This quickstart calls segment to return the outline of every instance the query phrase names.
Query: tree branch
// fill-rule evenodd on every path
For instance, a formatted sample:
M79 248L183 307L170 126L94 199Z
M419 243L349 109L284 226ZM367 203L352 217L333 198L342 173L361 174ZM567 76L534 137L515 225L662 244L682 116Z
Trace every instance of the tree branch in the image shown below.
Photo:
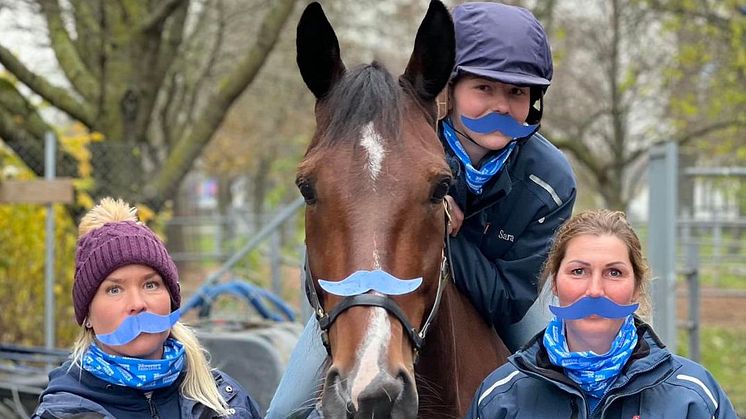
M44 146L43 139L46 132L52 130L37 113L35 108L26 100L8 80L0 79L0 136L5 144L13 150L37 176L44 176ZM77 164L74 158L58 147L57 153L58 169L58 175L65 176L77 176Z
M737 120L731 120L729 121L723 121L709 125L696 130L685 133L680 137L673 140L680 145L684 145L696 138L721 130L733 127L746 127L746 122ZM632 152L622 163L626 166L631 164L656 145L665 143L667 140L653 141L648 147L643 147Z
M61 15L61 10L57 0L39 0L42 11L46 19L49 33L49 37L51 44L61 68L72 85L79 94L85 99L90 101L97 97L98 88L98 84L95 79L89 72L79 55L63 23Z
M0 63L21 82L43 98L55 107L61 110L90 128L94 129L94 113L88 104L80 101L69 94L66 90L51 84L44 78L34 73L25 66L6 48L0 45Z
M675 140L681 145L683 145L694 139L720 130L738 126L742 127L746 126L746 120L729 120L727 121L722 121L708 125L684 134Z
M173 73L171 89L174 90L167 105L168 109L163 111L166 118L160 122L166 124L170 130L168 137L173 138L182 138L183 134L190 125L183 111L187 99L190 95L190 86L194 85L191 75L196 71L199 61L191 59L190 51L199 51L207 48L200 42L207 38L207 29L213 26L212 22L208 21L210 8L202 8L195 20L194 29L189 36L183 42L183 49L185 53L180 55L178 60L172 68ZM169 141L169 149L171 145Z
M159 26L180 6L187 0L161 0L157 8L148 16L144 20L139 29L142 32L148 32L154 30Z
M232 104L251 82L253 81L278 39L282 28L293 8L295 0L276 0L271 3L271 8L265 16L256 37L256 41L246 55L228 75L219 82L217 90L206 104L204 112L188 135L178 140L158 174L145 188L145 198L156 208L163 204L163 196L172 196L171 192L176 189L190 168L191 164L201 152L223 120Z
M216 29L216 33L213 44L210 49L210 54L208 58L205 62L205 66L197 78L191 90L191 94L185 112L187 122L193 120L194 112L196 108L198 96L201 92L203 86L212 73L222 47L226 27L223 2L219 1L217 6L218 10L218 25ZM182 132L178 132L176 138L180 138L183 134L183 129L187 124L182 124Z
M570 151L575 159L588 170L595 175L603 172L603 168L599 163L598 159L594 156L591 150L579 139L564 139L554 140L553 138L552 142L555 146L563 150Z
M76 51L93 78L97 78L96 70L98 69L98 56L104 51L98 51L102 35L99 21L95 16L92 9L93 0L69 0L72 7L76 30L77 34L88 34L84 36L79 36L73 41Z
M719 16L714 12L710 11L703 12L679 3L681 2L663 2L659 0L647 0L652 9L660 12L669 13L683 17L691 17L704 19L709 23L721 29L725 29L728 28L730 22L728 18Z

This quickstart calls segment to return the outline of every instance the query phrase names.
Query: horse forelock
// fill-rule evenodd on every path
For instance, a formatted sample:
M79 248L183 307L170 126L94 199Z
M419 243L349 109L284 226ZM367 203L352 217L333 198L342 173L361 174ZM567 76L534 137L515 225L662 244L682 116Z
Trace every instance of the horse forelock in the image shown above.
M371 124L382 138L389 140L397 138L399 134L402 116L402 108L401 101L402 89L392 75L380 64L374 62L367 65L362 65L347 71L326 97L322 99L317 109L319 115L316 136L316 146L333 146L344 141L353 142L352 146L357 146L363 130Z

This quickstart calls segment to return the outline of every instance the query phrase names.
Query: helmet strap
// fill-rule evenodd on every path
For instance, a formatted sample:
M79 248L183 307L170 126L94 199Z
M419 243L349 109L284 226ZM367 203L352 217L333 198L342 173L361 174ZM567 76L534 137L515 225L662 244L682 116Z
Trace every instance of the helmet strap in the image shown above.
M543 113L543 99L544 89L537 87L531 87L530 92L530 106L528 115L526 119L526 123L533 125L540 123Z
M449 107L450 85L446 88L436 97L437 111L437 122L447 117L449 112Z

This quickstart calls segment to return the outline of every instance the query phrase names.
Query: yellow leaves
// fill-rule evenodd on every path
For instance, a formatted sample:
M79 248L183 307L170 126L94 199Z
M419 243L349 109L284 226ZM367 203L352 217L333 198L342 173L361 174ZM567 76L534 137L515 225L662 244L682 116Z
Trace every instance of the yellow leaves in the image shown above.
M105 137L102 133L88 130L83 124L76 122L60 130L59 135L59 140L62 147L77 160L79 177L73 180L73 184L77 192L76 197L76 204L84 208L90 208L94 206L94 201L88 193L93 187L95 182L92 174L91 153L89 147L91 143L104 141Z
M84 192L79 192L76 197L76 204L84 208L92 208L95 204L95 203L93 199L88 193ZM75 180L74 183L75 185ZM76 188L77 190L77 185Z
M87 128L78 122L77 122L62 130L59 134L59 140L62 147L78 161L78 170L82 178L87 178L91 177L92 169L91 162L91 154L88 145L92 142L104 141L104 137L101 133L88 131Z
M697 115L699 111L699 107L697 103L696 98L693 93L689 93L689 94L679 97L671 101L671 107L673 111L685 117L692 117Z
M0 306L4 312L0 319L0 342L40 345L44 342L45 255L45 229L46 207L37 205L19 205L0 205ZM67 346L72 341L76 328L70 315L71 299L71 290L74 268L75 233L73 224L63 207L55 204L54 208L56 225L55 240L56 253L54 274L55 278L54 293L56 297L55 317L57 341L57 346Z
M146 224L151 220L155 218L156 214L151 208L144 204L135 204L138 211L138 216L141 221Z

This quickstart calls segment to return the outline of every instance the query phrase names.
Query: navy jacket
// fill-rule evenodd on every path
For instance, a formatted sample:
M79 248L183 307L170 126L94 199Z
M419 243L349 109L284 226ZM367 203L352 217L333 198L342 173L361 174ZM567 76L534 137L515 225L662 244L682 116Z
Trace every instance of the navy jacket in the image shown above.
M472 194L466 183L463 165L453 153L448 144L443 140L447 158L455 176L455 182L449 193L464 213L465 220L458 234L450 240L455 283L460 290L468 296L477 310L503 337L506 328L521 319L538 296L538 276L548 253L554 232L571 215L576 195L576 183L572 169L564 154L538 133L519 143L500 174L486 184L481 195Z
M184 398L179 391L179 387L184 377L184 373L169 387L148 392L110 384L74 365L70 370L71 360L50 372L48 388L40 395L40 403L32 419L48 419L67 418L110 419L119 418L146 419L196 418L205 419L217 417L212 410L192 400ZM241 386L226 374L219 371L212 371L219 390L233 412L232 418L261 419L255 403Z
M707 370L697 363L670 353L648 325L637 321L638 343L632 355L617 379L602 398L594 411L590 412L582 390L557 367L550 363L543 342L543 331L486 379L477 391L467 418L474 419L531 418L633 418L710 419L737 418L734 408L724 392Z

